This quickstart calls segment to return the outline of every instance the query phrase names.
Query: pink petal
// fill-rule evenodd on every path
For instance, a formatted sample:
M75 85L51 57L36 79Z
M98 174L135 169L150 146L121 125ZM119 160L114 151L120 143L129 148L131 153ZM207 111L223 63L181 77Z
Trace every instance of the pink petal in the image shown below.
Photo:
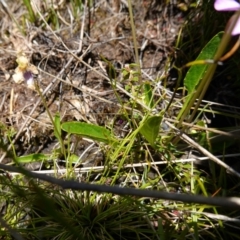
M235 11L240 10L240 3L236 2L238 1L232 0L215 0L214 5L215 10L220 11Z
M239 18L232 32L232 35L236 35L240 34L240 18Z

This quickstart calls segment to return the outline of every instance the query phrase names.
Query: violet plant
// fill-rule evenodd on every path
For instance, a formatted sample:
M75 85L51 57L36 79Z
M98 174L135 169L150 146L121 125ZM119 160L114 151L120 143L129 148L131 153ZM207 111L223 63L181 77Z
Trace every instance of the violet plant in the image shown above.
M215 10L220 11L235 11L235 12L228 22L224 32L220 41L220 43L217 43L218 46L215 54L214 55L213 59L207 59L198 61L198 60L186 65L187 66L194 65L194 62L199 65L199 62L210 63L204 72L204 75L201 75L198 79L194 79L196 75L189 76L196 82L193 92L189 94L185 103L177 118L179 122L177 126L178 128L186 118L189 113L191 108L195 109L191 113L190 117L188 119L189 122L192 122L194 118L198 108L206 92L211 81L218 63L228 58L238 49L240 41L237 41L238 44L230 51L230 53L225 54L227 48L233 35L237 35L240 34L240 3L233 0L215 0L214 5ZM184 83L186 86L185 78Z

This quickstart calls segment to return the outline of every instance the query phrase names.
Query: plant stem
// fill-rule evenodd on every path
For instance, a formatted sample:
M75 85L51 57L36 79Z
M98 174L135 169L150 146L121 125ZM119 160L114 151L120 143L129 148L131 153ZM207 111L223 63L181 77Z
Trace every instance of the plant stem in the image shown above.
M133 41L135 54L136 62L138 66L139 78L139 83L141 86L142 82L141 75L141 70L139 58L138 49L138 45L136 35L136 31L133 17L133 13L131 0L128 0L128 7L129 11L130 21L132 32Z

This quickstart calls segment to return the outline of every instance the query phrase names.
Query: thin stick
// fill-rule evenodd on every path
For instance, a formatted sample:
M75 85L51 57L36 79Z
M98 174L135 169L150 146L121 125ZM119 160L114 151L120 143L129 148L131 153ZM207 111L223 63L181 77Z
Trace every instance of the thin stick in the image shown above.
M127 164L123 166L123 169L134 168L138 167L151 166L155 166L167 164L170 162L168 161L157 161L157 162L137 163L131 164ZM73 171L78 174L82 173L93 172L100 172L104 170L105 168L105 166L95 166L91 167L84 167L74 168L74 170ZM171 163L186 163L198 161L202 161L209 160L209 157L194 157L193 155L193 157L185 159L171 160ZM41 174L63 174L67 172L67 171L66 167L65 169L51 170L45 170L31 171ZM231 154L221 155L215 156L218 158L222 158L239 157L240 155L240 153L235 153L237 154ZM118 166L114 166L110 169L114 170L118 169ZM21 173L11 173L11 176L19 175ZM67 160L63 160L61 161L65 161Z
M172 193L160 191L146 190L131 188L124 188L116 186L99 185L99 184L80 183L76 181L72 180L67 180L57 179L53 177L43 174L34 173L22 168L18 167L9 166L4 164L0 164L0 168L12 172L18 172L23 174L30 178L34 178L42 180L59 186L64 189L78 190L85 191L91 191L103 193L109 193L116 194L122 196L130 196L145 197L159 199L163 199L175 201L179 201L192 204L194 203L199 204L204 204L208 205L219 206L227 208L231 208L240 209L240 198L232 197L228 198L224 197L206 197L199 195L182 194L178 193Z
M190 145L202 152L205 156L210 157L208 158L224 168L230 172L234 175L240 178L240 173L239 173L229 166L212 154L204 148L194 141L184 133L179 131L178 129L168 122L166 120L166 124L176 131L177 131L181 139L188 143Z

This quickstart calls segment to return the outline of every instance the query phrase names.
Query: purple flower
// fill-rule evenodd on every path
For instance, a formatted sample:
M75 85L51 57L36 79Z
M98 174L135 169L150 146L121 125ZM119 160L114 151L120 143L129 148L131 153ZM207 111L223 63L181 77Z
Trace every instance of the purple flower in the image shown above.
M26 81L28 86L34 85L34 81L32 72L30 71L25 71L23 74L23 76L25 80Z
M240 10L240 3L238 1L232 0L215 0L214 7L217 11L236 11ZM236 35L240 34L240 18L239 18L232 32L232 35Z
M31 71L25 71L23 74L24 78L26 81L31 80L33 79L33 75Z

